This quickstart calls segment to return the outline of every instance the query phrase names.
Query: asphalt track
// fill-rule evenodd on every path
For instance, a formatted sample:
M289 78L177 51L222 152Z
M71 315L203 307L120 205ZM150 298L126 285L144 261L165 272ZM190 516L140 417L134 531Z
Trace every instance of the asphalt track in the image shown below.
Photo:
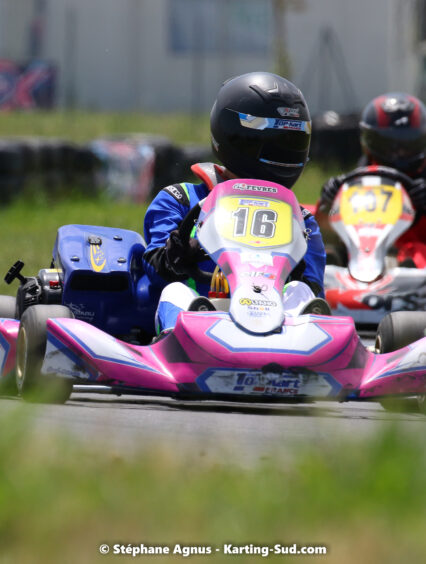
M250 465L257 460L267 458L279 448L280 452L290 457L294 447L300 444L359 441L382 430L396 425L404 431L423 437L425 432L426 416L417 412L415 400L407 400L405 412L397 413L387 412L378 402L349 402L321 401L303 404L275 403L271 404L210 401L180 401L161 397L121 396L103 394L73 393L66 405L42 405L26 404L18 398L0 398L0 414L23 408L28 416L32 426L41 433L64 432L77 439L126 456L145 448L150 449L164 446L180 453L187 452L216 460L228 460L239 464ZM371 336L363 335L363 342L367 346L374 344Z
M16 408L25 410L33 428L42 433L65 431L74 438L125 456L144 448L156 448L160 445L169 447L177 453L189 451L193 454L248 465L257 460L269 457L277 449L291 457L292 447L301 444L358 441L375 434L379 430L396 424L405 431L424 436L426 417L416 412L394 413L386 412L379 403L365 402L338 403L329 401L309 404L249 404L206 401L202 402L185 402L161 398L88 394L73 394L66 405L41 405L25 404L19 399L0 399L0 409L2 413L12 412Z

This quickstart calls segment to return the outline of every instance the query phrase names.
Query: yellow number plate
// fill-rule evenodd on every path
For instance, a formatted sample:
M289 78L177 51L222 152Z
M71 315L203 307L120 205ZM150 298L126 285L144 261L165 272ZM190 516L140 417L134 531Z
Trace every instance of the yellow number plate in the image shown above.
M394 186L388 185L373 186L355 185L342 192L340 203L340 212L342 219L345 224L354 225L361 223L370 224L374 223L391 224L395 224L398 220L402 211L402 192Z
M220 234L223 238L248 246L257 248L285 246L292 241L293 234L292 229L292 208L288 203L259 197L228 196L220 200L217 211L217 227Z

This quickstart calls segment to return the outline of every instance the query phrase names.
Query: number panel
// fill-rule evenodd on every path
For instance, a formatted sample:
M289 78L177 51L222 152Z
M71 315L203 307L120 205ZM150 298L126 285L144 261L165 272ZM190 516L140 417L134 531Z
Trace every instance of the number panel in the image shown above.
M288 203L267 198L245 198L237 196L229 196L220 200L217 216L217 228L222 238L257 248L288 245L292 240L293 235L292 216L292 208Z
M354 185L343 191L340 202L340 212L343 222L348 225L380 223L385 224L395 224L398 220L402 212L402 194L400 190L394 186L370 186Z

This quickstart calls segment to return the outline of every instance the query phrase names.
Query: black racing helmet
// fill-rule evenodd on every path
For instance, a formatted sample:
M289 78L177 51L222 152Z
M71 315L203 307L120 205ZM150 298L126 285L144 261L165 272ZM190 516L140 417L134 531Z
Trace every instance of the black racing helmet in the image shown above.
M375 98L366 106L362 114L360 124L360 134L361 144L368 157L378 164L386 165L413 175L424 166L426 153L426 109L423 103L415 97L404 93L396 92L382 95Z
M226 168L241 178L253 178L280 183L289 188L295 183L307 162L311 135L311 123L309 111L305 100L301 92L293 83L275 74L264 72L252 72L228 80L222 85L212 109L210 120L213 152Z

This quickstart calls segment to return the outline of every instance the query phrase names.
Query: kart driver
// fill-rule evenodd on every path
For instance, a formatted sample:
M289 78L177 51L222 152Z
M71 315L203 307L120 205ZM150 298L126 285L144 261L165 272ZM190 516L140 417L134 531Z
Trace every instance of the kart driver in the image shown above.
M426 109L423 103L415 97L404 93L389 93L374 98L363 110L360 123L360 141L364 153L359 165L385 165L404 173L413 179L412 183L406 187L416 213L416 218L412 226L395 243L398 252L397 258L400 265L426 268L426 242L425 238L426 228ZM346 181L346 175L339 175L328 180L322 187L319 204L321 211L328 211L340 187Z
M144 260L145 270L154 287L163 289L156 317L157 332L173 326L178 312L184 309L215 309L206 297L196 296L207 296L209 288L189 280L188 269L196 263L202 270L213 272L215 265L206 255L195 238L191 239L189 246L182 241L177 227L193 206L206 197L216 184L232 178L251 178L275 182L291 188L300 175L308 159L311 131L310 114L305 100L299 89L289 81L277 75L265 72L253 72L230 79L223 84L211 111L210 122L212 149L214 154L223 166L207 163L193 165L192 170L203 182L196 184L187 182L166 187L158 193L147 210L144 221L144 234L147 244ZM327 303L321 299L324 295L323 282L325 263L325 250L317 222L307 210L302 209L307 235L307 251L303 260L293 272L289 286L284 295L284 299L293 293L296 301L305 304L311 300L316 306L328 308ZM186 280L186 285L177 283Z

